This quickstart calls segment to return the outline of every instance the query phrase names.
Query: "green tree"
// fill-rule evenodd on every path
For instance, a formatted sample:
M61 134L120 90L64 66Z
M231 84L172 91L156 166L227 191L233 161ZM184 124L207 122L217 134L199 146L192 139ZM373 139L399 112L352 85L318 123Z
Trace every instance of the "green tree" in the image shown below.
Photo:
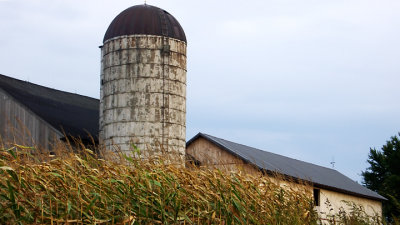
M382 146L381 150L377 150L371 147L367 161L371 166L361 173L364 180L363 182L365 186L388 199L388 201L383 202L383 211L384 215L389 221L393 221L394 218L400 218L400 139L396 136L394 136Z

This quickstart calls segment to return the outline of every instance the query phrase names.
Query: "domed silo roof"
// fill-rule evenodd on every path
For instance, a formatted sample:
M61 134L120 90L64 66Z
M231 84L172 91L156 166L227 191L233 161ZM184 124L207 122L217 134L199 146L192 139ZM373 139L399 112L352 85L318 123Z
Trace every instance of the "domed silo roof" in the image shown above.
M181 26L177 20L170 14L166 11L157 7L145 4L143 5L138 5L130 7L123 11L112 21L105 34L103 41L103 43L112 38L120 36L129 35L141 34L148 35L153 35L164 36L174 38L186 42L186 37L184 32Z

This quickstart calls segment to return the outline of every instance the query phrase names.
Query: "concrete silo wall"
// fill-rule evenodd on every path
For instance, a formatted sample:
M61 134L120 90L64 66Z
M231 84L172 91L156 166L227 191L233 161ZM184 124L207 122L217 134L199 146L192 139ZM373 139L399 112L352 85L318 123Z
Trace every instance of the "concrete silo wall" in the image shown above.
M186 43L175 39L158 36L146 35L133 35L114 38L105 42L102 48L100 106L100 140L108 149L119 148L123 151L130 151L133 143L142 150L150 150L159 151L161 145L166 152L174 151L179 153L183 156L185 152L186 114Z

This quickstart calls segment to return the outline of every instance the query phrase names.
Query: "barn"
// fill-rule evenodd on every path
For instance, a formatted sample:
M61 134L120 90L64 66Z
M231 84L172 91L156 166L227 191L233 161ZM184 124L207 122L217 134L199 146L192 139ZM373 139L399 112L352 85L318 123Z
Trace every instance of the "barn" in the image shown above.
M265 175L270 176L274 180L277 174L279 178L277 182L299 185L310 182L308 188L313 195L316 208L322 218L332 214L337 214L341 208L349 210L349 206L345 201L351 202L363 207L364 210L370 215L382 215L382 202L385 198L352 180L336 170L316 165L258 149L226 140L203 133L199 133L187 142L186 149L186 154L187 158L192 160L196 165L209 168L216 168L221 170L237 172L240 170L248 174L257 175Z
M17 143L29 146L34 145L40 148L47 149L51 149L55 140L65 140L72 137L81 139L83 143L89 144L93 142L98 142L99 122L99 100L77 94L61 91L5 76L0 74L0 137L3 143Z

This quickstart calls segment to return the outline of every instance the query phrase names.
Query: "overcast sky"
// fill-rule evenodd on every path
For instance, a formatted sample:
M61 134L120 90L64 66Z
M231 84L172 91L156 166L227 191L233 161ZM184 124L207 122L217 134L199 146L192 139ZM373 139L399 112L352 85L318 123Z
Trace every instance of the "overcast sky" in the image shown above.
M400 0L337 0L333 1L315 0L264 0L242 1L232 0L210 1L148 0L148 4L160 7L171 13L181 24L188 39L187 106L187 140L200 132L323 166L330 167L333 159L336 163L334 168L355 180L361 181L360 173L368 166L366 162L370 146L379 148L392 136L400 130L400 93L399 89L400 77ZM142 0L0 0L0 73L5 75L62 90L99 98L100 47L105 32L112 20L118 13L132 5L143 4Z

